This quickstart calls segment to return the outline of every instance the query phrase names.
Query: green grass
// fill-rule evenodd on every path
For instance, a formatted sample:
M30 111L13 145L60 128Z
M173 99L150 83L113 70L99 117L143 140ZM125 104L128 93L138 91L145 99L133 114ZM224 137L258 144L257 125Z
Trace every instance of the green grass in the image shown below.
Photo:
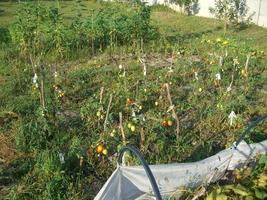
M174 34L179 33L179 34L202 33L207 33L206 35L213 39L223 35L223 30L222 23L217 20L203 17L189 16L182 15L176 12L170 10L166 11L160 11L156 9L152 14L152 18L155 22L160 28L161 32L168 34ZM262 50L266 50L267 46L267 29L265 28L254 25L250 25L249 27L242 30L229 30L226 36L233 37L243 42L247 43L253 47L256 47Z
M0 2L0 26L5 27L10 25L15 21L15 17L16 11L20 6L20 4L16 2L10 1L6 2ZM62 9L63 17L65 20L67 22L74 17L77 11L77 3L74 1L59 1L58 5L56 1L40 1L39 3L45 5L50 6L55 6L59 5L60 9ZM94 1L84 1L81 3L85 6L81 9L81 13L85 16L88 16L92 10L101 8L102 7L101 3L97 3ZM34 2L27 2L30 4L37 4L38 2L36 1L32 1ZM20 3L25 5L25 2Z

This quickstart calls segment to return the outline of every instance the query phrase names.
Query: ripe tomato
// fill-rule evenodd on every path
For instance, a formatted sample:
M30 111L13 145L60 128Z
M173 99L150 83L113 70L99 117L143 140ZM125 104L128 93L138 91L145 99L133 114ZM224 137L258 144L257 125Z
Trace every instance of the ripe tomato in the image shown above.
M127 105L132 105L134 102L134 100L130 98L127 98L127 103L126 101Z
M236 127L238 129L239 129L243 126L241 124L237 124Z
M164 127L168 127L168 121L166 120L165 119L162 123L162 124Z

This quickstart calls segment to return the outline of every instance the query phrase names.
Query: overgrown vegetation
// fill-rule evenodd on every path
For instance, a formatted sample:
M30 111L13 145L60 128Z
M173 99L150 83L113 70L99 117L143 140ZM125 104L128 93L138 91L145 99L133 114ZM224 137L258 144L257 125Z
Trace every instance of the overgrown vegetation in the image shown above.
M234 36L226 35L219 32L220 28L210 37L210 30L193 33L180 33L167 23L161 27L152 18L157 12L139 2L126 4L116 3L97 3L96 9L90 11L83 1L72 2L75 6L73 17L66 19L62 12L63 6L60 1L48 6L48 2L20 3L14 23L0 29L1 48L0 53L0 134L5 146L0 148L0 183L6 186L1 192L8 199L92 199L115 168L117 152L123 145L130 143L139 148L147 161L154 164L201 160L220 150L230 146L239 136L247 123L266 113L266 94L265 90L266 60L265 52ZM254 174L243 186L251 188L248 196L255 196L257 187L252 184L253 180L258 180L266 167L261 161ZM255 129L252 135L246 138L247 142L257 142L266 139L265 123ZM234 198L237 194L229 186L224 194ZM218 192L218 187L214 186L210 193ZM231 113L236 115L231 119L227 118ZM166 16L170 11L163 11Z
M247 166L243 168L236 170L233 174L232 183L222 183L220 187L219 185L212 187L210 194L207 197L207 199L212 199L217 198L224 199L228 199L228 196L232 196L232 198L239 199L245 198L246 199L265 199L267 196L266 188L267 186L267 178L266 174L267 170L267 156L265 155L257 159L256 165L249 167ZM226 178L227 181L230 178Z
M206 186L201 186L192 191L185 188L181 190L183 194L180 199L199 199L214 200L218 199L222 200L233 199L266 199L267 195L266 191L267 183L266 171L267 172L266 166L267 164L266 155L262 155L264 156L259 157L255 160L249 162L245 165L233 171L227 171L226 173L219 182ZM204 198L204 194L206 197Z

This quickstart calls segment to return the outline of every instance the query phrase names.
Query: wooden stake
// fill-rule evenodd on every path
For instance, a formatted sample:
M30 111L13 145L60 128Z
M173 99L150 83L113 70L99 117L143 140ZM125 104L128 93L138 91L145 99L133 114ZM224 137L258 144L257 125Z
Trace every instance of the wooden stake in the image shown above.
M248 76L248 68L249 62L251 55L250 54L248 55L247 56L245 67L246 76Z
M106 129L106 127L109 113L111 104L112 102L113 95L111 94L109 99L109 103L107 109L107 111L104 123L104 132Z
M101 87L100 94L100 104L102 104L103 96L104 91L104 87Z
M119 125L121 132L123 143L125 146L126 142L126 138L124 132L122 120L122 114L120 111L119 115L119 119L120 123Z
M169 84L167 83L165 83L164 86L166 88L168 101L169 101L170 107L172 111L172 117L175 118L176 122L176 137L178 140L178 138L180 131L180 126L179 119L175 111L175 106L173 105L170 93Z
M145 136L144 129L142 128L141 127L140 136L141 140L140 141L140 146L142 150L144 148Z
M137 80L136 87L135 95L135 99L138 99L139 93L139 80Z

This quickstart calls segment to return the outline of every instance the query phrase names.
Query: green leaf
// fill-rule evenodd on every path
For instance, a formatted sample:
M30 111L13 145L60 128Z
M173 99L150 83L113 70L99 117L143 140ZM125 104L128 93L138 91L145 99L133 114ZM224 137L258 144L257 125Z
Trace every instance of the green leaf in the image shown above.
M217 200L227 200L229 198L224 194L220 194L217 196Z
M259 164L267 164L267 155L263 155L259 160Z
M255 194L258 199L266 199L267 197L267 193L263 190L257 188L255 191Z
M256 199L252 196L249 196L245 197L245 200L252 200Z

